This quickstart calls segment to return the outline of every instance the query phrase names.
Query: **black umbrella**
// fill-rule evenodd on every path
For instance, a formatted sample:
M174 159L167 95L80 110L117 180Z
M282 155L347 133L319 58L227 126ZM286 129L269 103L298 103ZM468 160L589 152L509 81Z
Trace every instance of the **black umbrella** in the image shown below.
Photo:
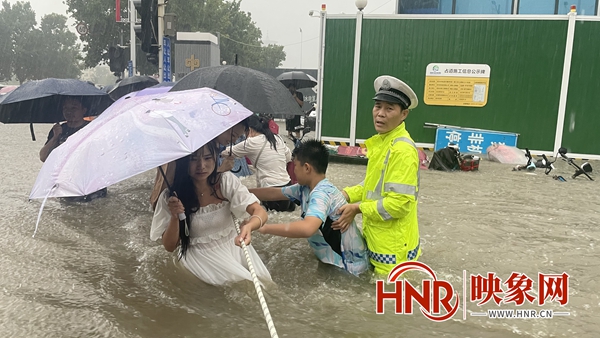
M219 91L229 96L243 105L254 113L274 115L302 115L303 113L289 91L278 81L273 77L263 72L240 66L227 65L201 68L190 73L177 82L170 91L179 91L204 87L208 87Z
M116 101L121 97L133 92L139 91L146 88L153 86L159 83L159 81L151 77L147 76L133 76L125 78L116 84L113 89L109 93L111 98Z
M87 116L93 116L98 115L108 107L113 102L107 94L90 83L74 79L59 79L51 78L42 80L27 82L5 96L0 104L0 122L5 123L53 123L64 121L62 110L62 102L65 97L75 96L80 98L87 109Z
M78 97L87 109L87 116L95 116L99 114L112 104L113 100L104 92L88 82L74 79L59 79L51 78L42 80L27 82L3 97L0 103L0 122L5 123L30 123L31 134L34 141L33 123L56 123L64 120L62 109L62 103L65 97Z
M172 87L177 83L175 82L163 82L156 84L151 87L151 88L168 87Z
M110 84L108 85L103 87L102 90L107 93L109 93L115 86L115 84Z
M305 88L311 88L317 85L317 81L311 76L301 71L291 71L280 74L277 78L286 88L292 83L296 89Z

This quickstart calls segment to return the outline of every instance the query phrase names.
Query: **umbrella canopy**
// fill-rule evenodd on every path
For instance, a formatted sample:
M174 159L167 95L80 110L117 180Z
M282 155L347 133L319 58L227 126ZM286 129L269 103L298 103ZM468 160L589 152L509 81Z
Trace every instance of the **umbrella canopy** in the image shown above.
M109 93L110 97L115 101L129 93L141 90L155 85L159 83L157 79L147 76L133 76L131 77L127 77L122 80L115 85Z
M317 80L313 77L301 71L291 71L280 74L277 78L286 88L291 84L295 84L294 85L296 89L307 88L311 88L317 85Z
M130 95L139 96L143 96L148 95L159 94L168 92L171 88L167 86L152 86L133 93Z
M67 97L73 96L78 97L82 100L83 105L87 108L86 116L91 116L98 115L113 102L107 94L90 83L74 79L58 79L51 78L42 80L27 82L4 96L0 104L0 122L5 123L53 123L64 121L62 110L62 101Z
M166 87L172 87L177 83L175 82L161 82L151 87L151 88Z
M273 77L265 73L245 67L228 65L226 66L221 66L201 68L188 74L174 85L171 91L185 90L195 88L208 87L220 91L234 99L243 105L254 113L276 115L302 115L303 113L287 89L278 81Z
M101 115L85 127L68 138L66 142L54 149L42 166L30 195L30 199L49 197L83 196L192 153L220 134L253 113L223 93L207 88L142 96L133 96L116 102Z
M105 86L101 89L105 92L108 93L114 88L115 84L110 84Z

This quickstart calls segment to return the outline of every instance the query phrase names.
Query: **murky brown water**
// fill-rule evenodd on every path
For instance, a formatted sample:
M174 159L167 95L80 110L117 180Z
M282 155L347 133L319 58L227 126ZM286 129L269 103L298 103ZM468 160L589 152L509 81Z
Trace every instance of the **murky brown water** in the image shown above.
M419 313L411 316L394 314L390 303L384 315L375 314L375 287L370 275L356 278L317 262L305 240L287 239L256 234L253 243L270 270L277 287L266 291L267 302L280 337L597 337L600 326L595 319L599 316L600 267L596 247L599 236L598 182L589 182L581 178L562 183L551 179L538 171L536 175L510 171L510 166L483 161L479 172L422 172L419 209L423 254L421 261L430 265L441 278L449 280L462 296L462 270L475 274L494 272L504 281L514 270L534 278L539 273L570 273L570 301L563 309L553 302L541 308L570 312L571 316L548 319L492 319L469 316L462 321L462 310L451 320L441 323L431 322ZM109 188L109 197L83 205L67 205L51 200L46 204L38 234L32 238L40 201L29 202L27 198L41 165L37 154L51 125L36 125L38 142L31 142L27 125L0 125L0 155L1 163L0 212L2 219L0 266L0 337L265 337L269 335L252 283L243 283L225 287L206 286L174 263L174 257L149 239L151 216L147 202L155 173L148 172ZM327 176L339 187L360 182L365 166L331 164ZM299 217L295 214L270 214L270 221L288 221ZM568 178L573 172L566 164L558 163L558 173ZM473 303L467 303L469 313L481 310ZM514 305L502 305L500 309L514 309ZM592 166L600 170L600 163L593 161ZM539 309L536 303L523 308ZM253 177L243 181L252 186Z

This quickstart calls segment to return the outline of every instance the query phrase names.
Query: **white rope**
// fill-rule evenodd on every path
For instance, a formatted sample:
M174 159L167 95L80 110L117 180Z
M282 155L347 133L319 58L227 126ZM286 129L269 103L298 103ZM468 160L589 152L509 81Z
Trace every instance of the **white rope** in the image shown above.
M50 190L46 196L45 197L41 205L40 209L36 223L34 232L32 236L33 239L37 233L38 227L45 204L49 196L58 186L58 184L55 184Z
M242 240L240 243L244 253L254 285L267 324L271 337L272 338L279 338L276 330L271 316L265 299L262 292L261 286L257 277L245 242ZM238 222L236 218L234 222L238 235L241 233Z

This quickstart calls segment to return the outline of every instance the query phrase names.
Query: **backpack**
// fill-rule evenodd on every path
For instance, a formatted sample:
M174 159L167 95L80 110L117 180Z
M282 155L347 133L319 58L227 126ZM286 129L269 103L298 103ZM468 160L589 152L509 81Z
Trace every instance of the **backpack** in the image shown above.
M436 170L447 171L451 171L456 170L460 168L460 154L456 148L450 147L446 147L435 152L431 161L429 165L429 169Z

